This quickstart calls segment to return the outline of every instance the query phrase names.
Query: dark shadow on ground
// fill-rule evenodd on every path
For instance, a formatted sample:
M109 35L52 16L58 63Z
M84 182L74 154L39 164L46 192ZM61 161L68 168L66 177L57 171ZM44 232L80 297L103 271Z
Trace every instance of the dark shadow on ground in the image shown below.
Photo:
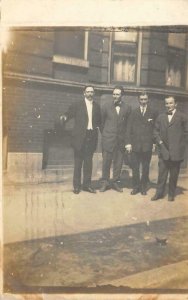
M132 177L130 176L128 171L127 170L123 170L121 174L121 176L118 182L120 187L130 189L130 192L132 189ZM93 180L92 183L92 187L96 189L97 190L99 190L101 186L102 180L103 179L98 179L100 180ZM148 190L152 188L156 188L156 183L149 181L147 186L147 190Z
M186 189L182 187L180 187L178 186L176 190L176 195L180 195L185 193L188 189Z
M128 287L114 287L108 284L108 282L141 272L173 263L179 262L188 259L188 216L183 217L124 226L71 235L61 236L8 244L4 246L4 292L19 293L32 292L53 293L57 292L74 293L82 292L85 293L107 293L142 292L142 290L132 290ZM171 292L174 288L174 284L171 290L167 289L162 292ZM145 289L144 292L157 291L151 289L149 290ZM185 290L181 290L177 292L185 292Z

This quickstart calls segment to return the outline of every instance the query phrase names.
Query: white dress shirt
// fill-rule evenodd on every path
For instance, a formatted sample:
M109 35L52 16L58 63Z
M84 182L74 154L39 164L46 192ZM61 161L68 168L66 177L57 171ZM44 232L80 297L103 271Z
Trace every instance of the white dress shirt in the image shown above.
M92 120L92 116L93 104L93 100L91 101L85 98L86 108L87 106L88 120L88 124L87 128L88 130L92 130L93 129Z
M120 106L116 106L116 111L119 116L120 109Z
M176 110L175 108L172 112L172 115L168 115L168 121L171 122L173 116L176 111Z

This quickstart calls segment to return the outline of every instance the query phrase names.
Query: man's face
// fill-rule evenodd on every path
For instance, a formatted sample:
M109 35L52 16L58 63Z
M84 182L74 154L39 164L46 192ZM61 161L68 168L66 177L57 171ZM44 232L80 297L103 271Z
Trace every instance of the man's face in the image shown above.
M172 112L176 107L176 103L174 98L172 97L168 98L166 98L165 101L165 105L167 112Z
M85 98L91 101L92 99L93 101L94 91L93 87L87 87L84 92L84 94Z
M121 95L121 90L119 89L114 89L113 94L114 103L121 101L122 93Z
M140 106L144 106L143 107L147 105L148 101L148 96L146 95L141 95L139 98L139 100Z

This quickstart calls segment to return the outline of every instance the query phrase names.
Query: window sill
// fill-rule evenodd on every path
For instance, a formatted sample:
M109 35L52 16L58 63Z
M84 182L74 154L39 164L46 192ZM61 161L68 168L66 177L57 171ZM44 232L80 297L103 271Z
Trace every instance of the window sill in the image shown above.
M72 57L65 56L59 55L54 55L53 58L53 63L69 65L74 66L85 68L89 68L89 61L85 60Z
M112 78L111 83L113 84L117 84L115 85L120 84L126 86L130 86L128 85L132 86L136 86L136 81L123 81L113 80Z
M184 91L187 89L185 87L179 86L181 87L170 85L165 85L166 88L173 91Z

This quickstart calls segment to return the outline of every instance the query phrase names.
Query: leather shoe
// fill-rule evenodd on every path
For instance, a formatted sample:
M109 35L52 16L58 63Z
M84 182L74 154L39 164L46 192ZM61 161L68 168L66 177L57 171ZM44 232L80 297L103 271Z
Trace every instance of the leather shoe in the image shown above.
M151 201L156 201L162 199L164 197L161 195L155 194L151 199Z
M133 189L131 192L131 195L135 195L139 193L140 191L138 188L137 189Z
M83 187L83 191L86 191L90 193L96 193L96 190L91 187Z
M74 188L73 193L75 194L79 194L80 193L80 189L78 188Z
M143 195L147 195L147 192L144 190L142 190L141 193Z
M119 188L119 186L115 181L112 185L112 188L118 192L121 192L122 194L123 190L120 186Z
M174 196L168 196L168 201L174 201L175 200Z
M106 184L102 184L101 189L100 187L100 192L104 192L108 189L108 185Z

